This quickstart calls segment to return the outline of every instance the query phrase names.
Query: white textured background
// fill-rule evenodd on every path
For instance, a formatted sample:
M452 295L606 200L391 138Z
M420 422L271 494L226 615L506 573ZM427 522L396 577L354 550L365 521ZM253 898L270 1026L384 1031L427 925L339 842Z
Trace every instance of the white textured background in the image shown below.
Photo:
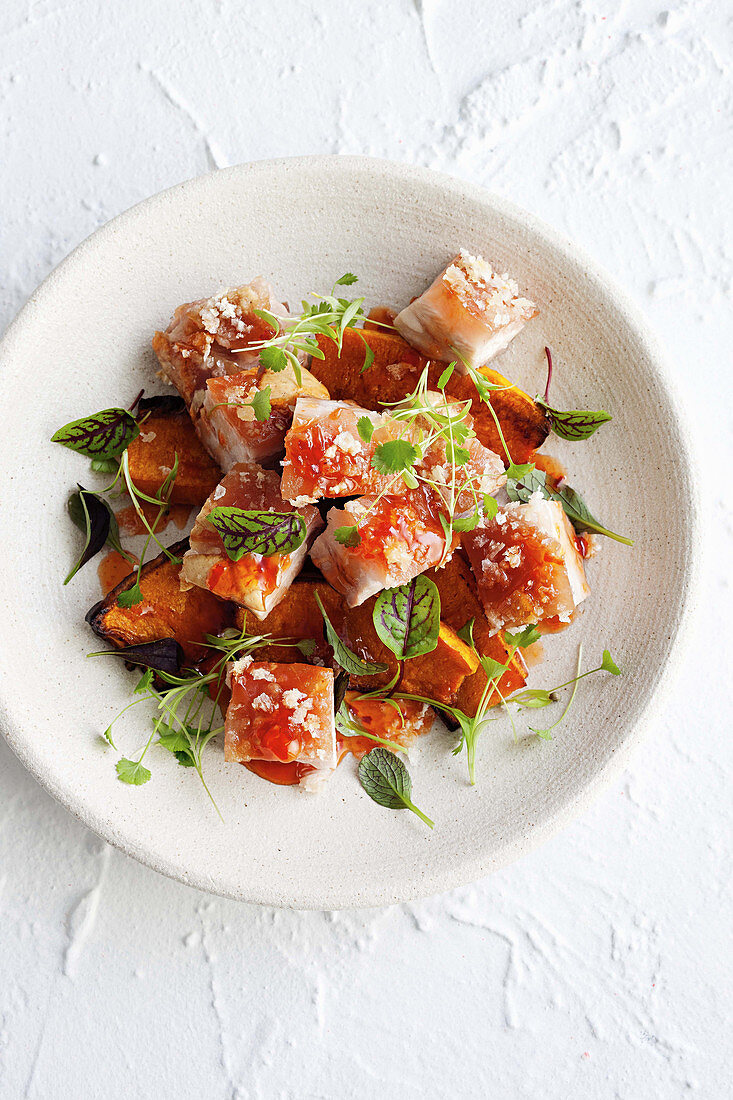
M669 696L664 719L621 781L581 820L531 857L483 882L428 901L380 911L328 914L269 911L208 898L159 877L108 848L53 803L0 743L0 1098L43 1098L401 1098L479 1097L542 1100L721 1098L730 1096L730 710L724 649L733 611L728 574L733 557L730 486L733 101L730 79L733 14L727 0L655 3L644 0L360 0L4 0L0 8L0 327L8 322L39 281L82 239L112 216L163 187L222 165L291 153L365 153L423 164L470 178L524 205L582 244L625 284L666 340L699 440L709 492L708 554L702 612L685 672Z

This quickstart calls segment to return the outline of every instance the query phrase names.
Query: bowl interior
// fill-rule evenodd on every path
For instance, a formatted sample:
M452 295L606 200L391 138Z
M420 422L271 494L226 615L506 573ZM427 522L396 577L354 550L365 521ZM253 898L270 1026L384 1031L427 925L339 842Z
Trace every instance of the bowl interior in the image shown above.
M432 173L362 158L305 158L245 166L216 173L155 196L94 234L48 278L11 327L1 347L7 418L0 441L4 562L0 583L2 728L15 751L47 789L102 836L158 870L207 890L248 900L298 907L329 908L388 903L445 889L480 876L526 851L575 813L620 768L650 712L689 602L696 530L689 457L682 428L652 340L621 294L569 245L525 213L471 186ZM93 488L86 459L48 442L57 426L95 409L129 402L141 387L160 393L149 341L177 304L264 273L291 304L353 270L368 304L401 304L419 292L459 246L481 253L517 278L542 311L494 365L533 394L544 387L544 344L552 346L556 367L552 398L557 407L604 407L615 416L590 442L570 445L553 437L546 449L564 461L571 482L605 524L636 539L633 549L605 540L588 570L593 593L571 630L546 640L546 659L531 681L546 687L572 676L579 641L590 663L608 646L625 672L623 678L600 677L583 682L574 708L552 742L513 733L505 718L490 725L480 741L477 788L467 786L465 758L450 755L451 738L439 728L412 751L415 799L437 822L433 834L411 815L378 808L360 789L351 763L345 763L320 797L274 787L224 762L219 746L208 753L208 781L225 820L221 824L195 777L160 750L149 755L153 779L142 788L129 788L116 780L113 753L97 735L129 699L134 678L117 663L85 659L94 644L83 615L100 594L94 564L61 586L79 541L65 514L65 500L77 480ZM144 704L117 726L119 747L128 755L145 743L149 726Z

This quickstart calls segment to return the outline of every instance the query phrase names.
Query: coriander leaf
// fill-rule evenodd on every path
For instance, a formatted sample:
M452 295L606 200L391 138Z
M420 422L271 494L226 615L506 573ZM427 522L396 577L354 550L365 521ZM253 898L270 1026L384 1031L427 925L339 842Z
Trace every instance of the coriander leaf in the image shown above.
M611 657L610 653L606 648L603 652L602 662L600 666L602 670L609 672L614 675L620 675L621 671Z
M129 589L118 594L117 599L117 606L125 608L129 608L142 602L143 595L137 580L134 585Z
M535 491L539 491L544 498L559 502L577 532L590 531L601 534L627 545L633 545L633 540L615 533L604 527L594 518L584 501L576 491L568 486L553 490L546 484L546 472L533 468L529 473L515 480L507 478L506 490L510 500L524 502L528 501Z
M333 627L328 617L317 592L315 597L324 620L325 631L327 640L334 652L334 658L341 668L352 676L373 675L388 671L388 666L382 663L366 661L353 652L340 638Z
M398 473L410 468L416 461L419 455L416 449L407 439L394 439L378 445L372 457L371 464L374 469L385 475Z
M342 526L335 529L334 536L337 542L349 548L355 548L361 541L357 526Z
M352 285L358 281L358 277L351 273L345 273L334 283L334 287L344 285L348 286Z
M225 551L231 560L238 561L246 554L255 553L265 556L277 554L289 554L302 545L306 536L306 525L302 517L295 512L281 513L239 509L235 507L214 507L205 518L216 530L222 539Z
M92 459L110 459L121 454L139 434L139 427L135 419L127 410L119 408L111 408L84 418L70 422L54 433L50 440L59 443Z
M437 647L440 625L440 596L435 582L421 574L408 583L399 587L385 590L378 595L373 608L373 623L380 640L402 661L433 651Z
M563 411L557 410L548 405L545 400L538 396L535 401L547 414L553 432L561 438L571 441L581 441L590 438L603 423L612 420L612 416L603 410L575 410Z
M268 385L257 391L251 401L250 405L254 412L257 420L263 422L269 420L271 413L271 387Z
M469 461L471 456L469 450L460 446L453 445L449 439L446 444L446 455L448 462L458 467L466 465Z
M103 732L102 736L108 743L112 748L116 749L112 736L111 732L113 723L111 723Z
M147 694L149 691L152 684L153 676L153 669L147 668L143 673L133 692L135 694Z
M528 476L535 469L534 464L530 463L522 464L518 465L512 462L506 470L506 476L508 481L511 480L517 481Z
M393 809L409 809L414 813L432 829L435 824L411 802L412 789L410 776L403 762L393 753L382 747L376 747L364 756L358 765L358 775L362 787L372 800L385 807Z
M358 433L362 440L367 443L371 440L374 430L374 425L368 416L361 416L357 422L357 427Z
M498 680L507 670L507 664L502 664L489 657L479 655L479 661L488 680Z
M283 371L288 366L288 359L283 349L276 346L268 346L261 349L259 356L259 360L262 366L267 370L276 373Z
M518 633L511 633L504 630L504 637L507 642L514 646L522 648L528 647L536 642L541 638L541 634L535 624L528 624Z
M140 762L135 762L125 758L121 758L116 765L116 770L118 777L122 782L133 785L142 785L151 779L151 772Z
M475 622L475 617L472 617L457 633L458 637L466 644L475 649L473 634L473 630Z
M452 522L453 530L460 532L469 532L474 530L478 525L481 518L477 508L473 513L467 516L454 516Z
M496 517L498 510L498 502L493 496L486 494L483 500L483 509L485 520L491 520Z
M294 644L301 654L307 658L313 657L317 648L315 640L310 638L297 640Z
M72 494L67 505L70 517L74 523L84 534L85 539L81 554L63 582L65 586L84 565L100 551L107 541L110 528L110 510L100 498L79 486L79 491Z

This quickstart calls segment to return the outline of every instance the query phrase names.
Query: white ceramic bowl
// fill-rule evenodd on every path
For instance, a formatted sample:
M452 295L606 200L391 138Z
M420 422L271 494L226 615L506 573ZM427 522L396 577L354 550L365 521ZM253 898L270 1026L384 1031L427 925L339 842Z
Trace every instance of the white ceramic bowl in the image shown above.
M218 172L155 195L96 232L48 277L7 332L1 348L5 419L0 437L2 572L0 576L2 729L12 748L45 788L102 837L160 872L221 895L283 906L322 909L385 904L441 891L487 874L537 845L574 816L618 773L646 727L680 649L680 636L690 611L697 552L696 501L687 439L657 344L624 294L585 256L534 217L472 185L427 171L367 158L314 157L255 163ZM602 552L588 567L593 593L572 629L546 642L546 660L531 681L548 686L571 675L578 641L594 662L607 645L625 671L623 678L599 677L583 681L573 711L549 744L527 736L515 742L505 719L492 724L479 743L477 788L467 786L465 756L453 757L444 731L424 737L411 756L415 801L437 821L432 834L412 815L379 808L361 791L350 759L319 798L265 783L241 768L225 765L219 746L208 754L208 780L226 822L217 818L195 775L158 749L148 754L153 780L137 789L116 780L113 753L96 736L129 698L134 677L115 661L85 659L98 644L84 623L84 612L100 596L94 564L61 587L79 540L64 512L74 482L90 483L87 460L48 441L57 426L100 408L129 402L140 387L159 392L149 340L179 303L264 273L291 303L327 287L346 270L355 272L369 304L406 303L462 245L513 274L542 311L494 365L533 393L544 388L543 344L550 344L557 362L552 397L558 407L606 407L615 417L591 441L571 446L552 437L548 449L565 460L572 482L607 525L636 539L633 549L603 539ZM149 726L144 704L117 726L118 743L128 754L144 744Z

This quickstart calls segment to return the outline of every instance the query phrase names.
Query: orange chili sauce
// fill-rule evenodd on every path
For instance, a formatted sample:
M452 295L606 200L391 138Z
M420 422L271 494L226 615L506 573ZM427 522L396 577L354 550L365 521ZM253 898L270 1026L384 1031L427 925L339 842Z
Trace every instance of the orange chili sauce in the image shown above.
M105 595L133 571L134 566L116 550L111 550L100 561L97 568L97 573L102 591Z

